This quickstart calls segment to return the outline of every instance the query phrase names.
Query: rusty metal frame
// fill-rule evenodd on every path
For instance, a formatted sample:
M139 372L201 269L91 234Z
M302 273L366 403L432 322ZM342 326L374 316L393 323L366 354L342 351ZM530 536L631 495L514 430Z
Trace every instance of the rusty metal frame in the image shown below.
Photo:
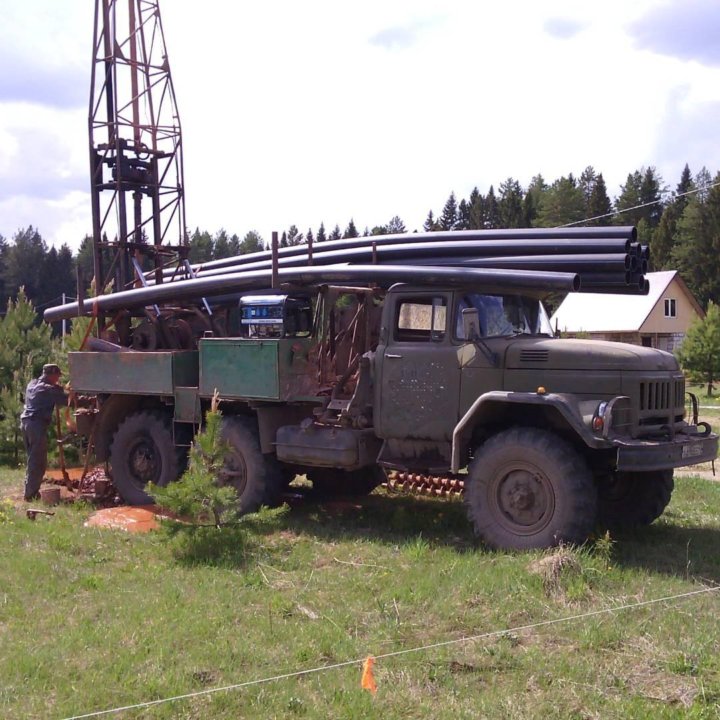
M163 257L182 255L187 248L181 127L160 15L159 0L95 0L93 55L88 121L91 180L95 289L98 296L114 279L114 290L122 290L133 281L131 256L139 261L148 256L154 265L155 282L162 282Z

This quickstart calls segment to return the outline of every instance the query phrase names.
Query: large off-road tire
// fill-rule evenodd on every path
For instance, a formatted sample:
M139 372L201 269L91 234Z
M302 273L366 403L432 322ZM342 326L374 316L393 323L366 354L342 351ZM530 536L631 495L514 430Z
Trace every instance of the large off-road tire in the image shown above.
M162 487L178 478L180 470L179 455L174 443L169 418L160 412L140 411L126 417L119 425L113 437L110 453L110 463L113 482L121 497L127 503L133 505L152 504L153 498L145 491L148 481Z
M590 471L584 459L571 445L552 433L535 428L515 427L492 436L477 451L469 468L465 497L469 517L478 536L491 547L510 549L526 549L550 547L563 543L583 543L595 525L597 512L597 491Z
M673 469L650 472L618 472L601 479L598 485L599 520L602 525L612 530L624 529L648 525L661 516L670 501L674 487Z
M240 512L245 513L255 512L263 505L273 506L277 504L283 487L283 475L281 467L274 455L261 453L257 422L253 418L239 417L224 417L222 427L222 436L229 446L224 467L221 473L220 483L235 486L239 498Z
M321 497L346 496L356 496L367 495L387 479L381 467L377 466L371 466L352 471L344 471L340 469L322 468L313 468L307 472L307 478L312 481L314 494Z

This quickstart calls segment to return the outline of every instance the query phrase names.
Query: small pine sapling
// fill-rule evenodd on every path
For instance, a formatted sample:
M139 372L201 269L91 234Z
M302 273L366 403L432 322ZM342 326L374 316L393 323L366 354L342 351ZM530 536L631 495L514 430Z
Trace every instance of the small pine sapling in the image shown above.
M238 519L239 498L233 485L221 486L219 480L228 446L222 437L222 414L219 408L219 394L215 393L205 419L205 427L195 435L189 455L188 467L180 480L163 487L153 485L149 488L157 503L193 525L213 525L218 528L236 523Z

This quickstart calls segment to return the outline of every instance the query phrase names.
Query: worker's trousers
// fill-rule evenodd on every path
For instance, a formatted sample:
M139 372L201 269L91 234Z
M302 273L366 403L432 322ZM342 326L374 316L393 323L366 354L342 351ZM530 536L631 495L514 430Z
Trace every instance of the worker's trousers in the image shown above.
M21 424L27 456L27 466L24 493L25 500L30 500L37 496L47 467L47 455L48 443L47 436L48 428L47 424L37 419L28 418L21 420Z

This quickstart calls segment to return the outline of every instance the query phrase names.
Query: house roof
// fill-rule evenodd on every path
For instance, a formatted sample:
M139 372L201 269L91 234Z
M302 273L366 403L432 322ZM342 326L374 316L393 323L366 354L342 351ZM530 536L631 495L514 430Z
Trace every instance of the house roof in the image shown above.
M698 312L702 316L702 310L676 271L663 271L645 274L650 284L648 295L626 295L587 293L569 293L551 318L553 328L557 327L559 331L580 332L635 332L639 330L670 284L675 278Z

